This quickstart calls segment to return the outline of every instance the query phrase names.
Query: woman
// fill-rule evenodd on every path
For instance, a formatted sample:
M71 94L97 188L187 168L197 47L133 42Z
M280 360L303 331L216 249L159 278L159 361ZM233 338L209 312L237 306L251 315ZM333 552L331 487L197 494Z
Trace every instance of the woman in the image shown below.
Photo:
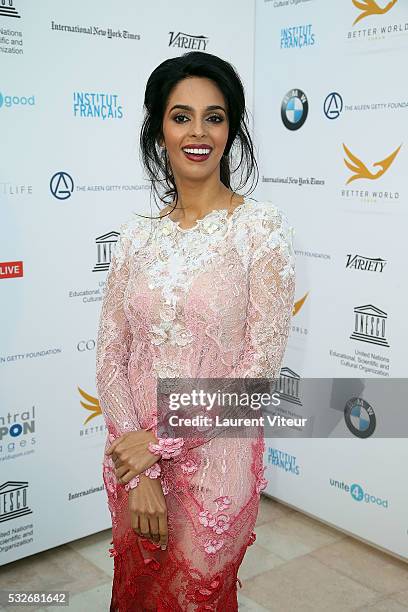
M261 429L253 439L212 434L168 439L158 436L156 383L161 378L258 378L278 376L286 345L294 297L295 273L292 232L285 215L274 204L240 196L230 186L232 158L238 151L242 183L246 184L256 168L251 139L247 130L244 89L232 65L211 54L192 52L163 62L150 74L145 93L145 116L140 139L142 159L154 189L162 201L171 200L156 218L137 215L122 226L109 271L101 314L97 346L97 385L100 403L109 432L104 463L104 477L112 519L114 568L111 612L156 611L160 612L237 611L237 573L247 547L252 543L261 490L266 486L263 463L264 441ZM163 196L163 181L168 189Z

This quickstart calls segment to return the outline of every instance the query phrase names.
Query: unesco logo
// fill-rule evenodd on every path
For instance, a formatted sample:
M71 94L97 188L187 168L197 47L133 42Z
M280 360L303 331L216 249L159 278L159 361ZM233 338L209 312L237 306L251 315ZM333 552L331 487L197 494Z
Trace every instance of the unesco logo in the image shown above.
M306 121L309 107L306 94L301 89L291 89L285 96L282 102L281 109L281 118L286 128L292 131L300 129Z
M326 98L324 102L324 113L327 118L333 120L339 117L343 110L343 101L342 97L339 93L335 92L331 92Z
M376 426L376 419L374 411L370 404L362 398L355 397L350 399L345 405L344 416L346 424L351 433L357 437L362 438L368 438L374 433Z

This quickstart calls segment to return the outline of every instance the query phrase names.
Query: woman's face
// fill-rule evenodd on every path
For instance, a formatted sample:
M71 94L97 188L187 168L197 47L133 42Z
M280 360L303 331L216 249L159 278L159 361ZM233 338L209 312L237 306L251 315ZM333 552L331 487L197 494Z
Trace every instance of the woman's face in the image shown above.
M163 119L163 133L172 171L176 180L203 180L215 172L219 173L219 166L228 138L229 129L226 104L223 95L214 82L207 78L201 77L188 77L179 82L172 91L168 100Z

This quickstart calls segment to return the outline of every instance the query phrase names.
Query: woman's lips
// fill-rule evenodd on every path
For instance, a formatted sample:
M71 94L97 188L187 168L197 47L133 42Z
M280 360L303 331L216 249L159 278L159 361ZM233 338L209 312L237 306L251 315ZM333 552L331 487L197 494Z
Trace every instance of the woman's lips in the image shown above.
M196 162L201 162L206 161L209 157L211 153L211 151L207 154L198 154L188 153L184 151L183 150L184 155L190 160Z

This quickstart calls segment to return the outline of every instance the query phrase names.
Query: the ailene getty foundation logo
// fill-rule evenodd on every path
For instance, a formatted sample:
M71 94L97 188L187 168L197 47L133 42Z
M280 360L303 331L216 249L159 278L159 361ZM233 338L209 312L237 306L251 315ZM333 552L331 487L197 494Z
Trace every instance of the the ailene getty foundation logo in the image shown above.
M384 7L379 6L379 3L375 0L352 0L353 5L360 10L360 14L358 15L353 23L353 26L365 18L374 15L382 15L389 12L394 6L398 0L392 0L387 3Z
M347 167L353 174L347 180L346 185L356 180L363 179L377 180L386 173L398 154L402 146L402 144L392 153L383 160L373 163L373 167L378 167L376 171L371 171L364 162L351 152L343 142L343 148L348 158L349 159L344 158L344 162Z

